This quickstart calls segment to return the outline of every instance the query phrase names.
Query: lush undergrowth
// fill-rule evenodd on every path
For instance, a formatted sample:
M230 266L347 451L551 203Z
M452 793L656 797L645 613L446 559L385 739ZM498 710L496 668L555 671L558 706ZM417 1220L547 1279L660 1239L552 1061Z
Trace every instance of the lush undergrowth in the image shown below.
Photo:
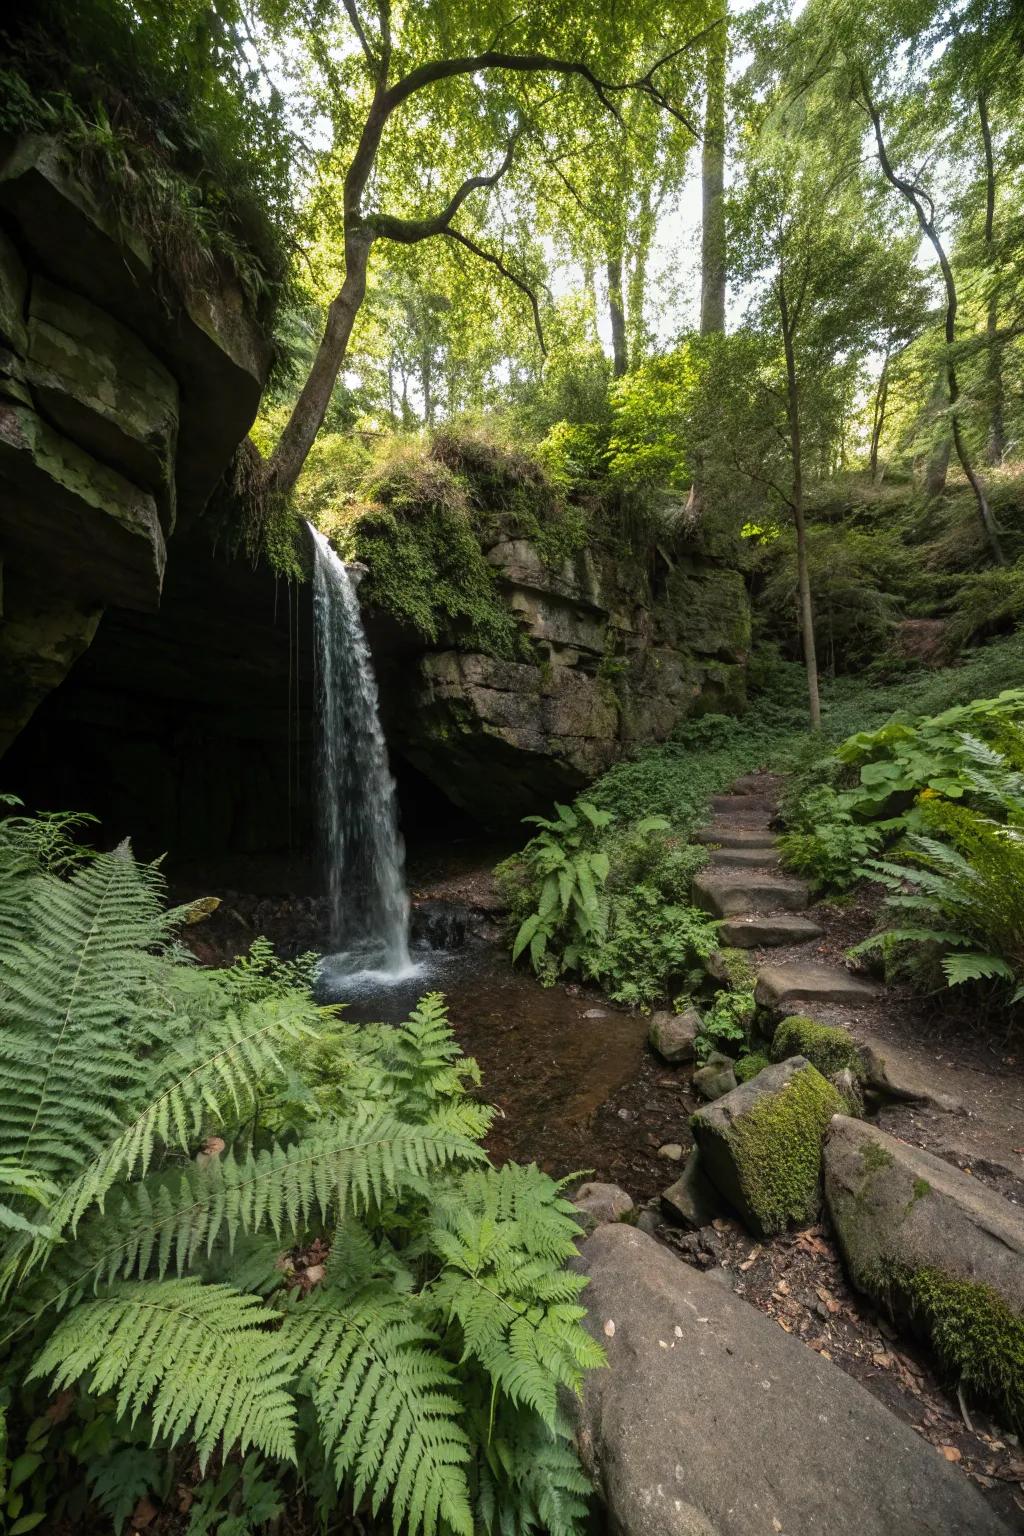
M440 996L427 997L401 1027L357 1030L309 996L313 956L282 966L263 942L230 970L197 969L174 935L202 909L164 910L159 873L122 847L112 854L84 854L69 837L68 818L33 820L13 814L0 824L0 986L5 1042L0 1074L0 1330L2 1521L12 1536L38 1528L121 1528L141 1499L185 1509L187 1532L242 1536L285 1518L291 1528L326 1529L388 1513L409 1535L537 1530L568 1536L582 1528L589 1486L578 1467L558 1395L603 1358L581 1325L583 1279L565 1268L581 1232L558 1185L534 1167L492 1168L480 1144L493 1113L469 1092L480 1074L455 1043ZM326 1261L295 1274L295 1261L313 1245Z
M801 668L774 656L751 669L755 685L744 717L707 716L683 724L669 742L614 766L585 793L585 805L570 812L577 826L567 826L564 812L498 871L511 908L513 934L544 982L572 972L599 982L614 999L646 1007L687 994L702 974L700 963L714 948L714 925L690 905L690 881L706 855L688 839L708 817L709 798L741 775L766 766L791 776L786 811L793 831L788 846L791 860L823 887L842 888L883 841L868 817L856 815L839 797L836 786L845 768L834 749L848 738L896 723L896 741L919 718L939 715L971 700L995 696L1024 669L1024 636L1016 635L968 654L956 666L934 670L907 667L888 678L839 678L823 684L823 731L807 730ZM559 858L573 859L582 851L588 860L588 896L582 905L552 888L545 904L545 884ZM970 712L952 721L946 735L956 743L956 731L977 722ZM569 848L568 839L579 836L581 847Z

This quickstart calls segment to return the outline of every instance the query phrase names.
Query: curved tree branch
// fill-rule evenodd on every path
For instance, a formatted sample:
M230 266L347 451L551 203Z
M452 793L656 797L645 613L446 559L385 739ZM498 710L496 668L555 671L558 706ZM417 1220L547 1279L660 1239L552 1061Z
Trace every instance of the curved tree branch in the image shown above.
M498 272L523 293L530 300L538 342L542 353L546 356L547 352L541 320L539 304L535 291L526 280L509 269L500 255L489 251L479 245L469 237L450 225L443 230L444 235L460 244L481 260L495 267Z

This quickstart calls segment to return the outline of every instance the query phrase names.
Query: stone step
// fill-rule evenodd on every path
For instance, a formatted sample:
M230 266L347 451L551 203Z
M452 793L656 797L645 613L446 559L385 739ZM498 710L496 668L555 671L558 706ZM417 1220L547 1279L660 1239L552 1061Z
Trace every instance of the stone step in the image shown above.
M758 1004L772 1008L786 1008L792 1004L835 1004L853 1008L865 1006L879 996L882 989L875 983L854 975L842 968L821 963L794 961L786 964L770 965L760 969L755 989L755 998Z
M738 847L721 847L714 850L711 856L712 867L730 867L760 868L776 865L780 862L780 855L776 847L769 845Z
M694 833L694 841L707 845L714 844L724 848L771 847L775 846L775 839L765 824L759 825L748 825L733 820L721 822L715 821Z
M718 929L720 941L727 946L747 949L805 943L821 937L823 929L810 918L795 913L779 912L775 913L749 913L729 918Z
M773 798L777 796L784 781L781 775L766 773L754 773L736 778L731 788L731 793L742 795L753 795L765 798Z
M806 883L777 875L750 873L741 870L711 869L696 875L692 887L693 903L716 916L730 917L747 912L802 911L810 904L810 891Z
M711 797L711 806L716 816L737 817L741 819L760 817L767 822L774 814L777 808L774 800L751 795L718 794Z

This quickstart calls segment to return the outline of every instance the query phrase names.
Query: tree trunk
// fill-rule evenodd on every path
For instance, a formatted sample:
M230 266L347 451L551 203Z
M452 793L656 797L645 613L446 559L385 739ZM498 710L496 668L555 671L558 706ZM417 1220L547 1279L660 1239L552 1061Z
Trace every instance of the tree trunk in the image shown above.
M727 44L727 0L717 0L717 25L709 32L706 56L707 85L702 162L702 213L700 330L702 335L725 332L726 272L726 241L724 195L724 172L726 129L725 98Z
M812 730L820 730L821 712L812 596L810 583L803 499L803 478L800 403L793 334L785 288L784 278L780 275L777 288L787 372L787 408L792 466L792 505L796 537L799 617L807 679L810 719Z
M371 238L367 232L359 231L347 236L345 244L345 275L341 290L329 307L324 333L303 388L267 465L267 485L269 489L286 493L292 490L325 417L334 387L344 362L353 326L366 291L366 277Z
M623 266L621 254L607 259L608 300L611 326L613 357L613 374L615 378L622 377L626 373L628 365L628 355L623 293Z
M928 499L936 499L944 493L951 450L951 439L944 421L929 451L924 472L924 490ZM944 372L941 368L936 376L927 407L927 416L933 418L944 412L947 401L947 388Z
M887 402L889 371L889 352L887 348L875 395L871 444L870 448L869 467L872 483L877 483L879 450L880 441L884 425Z
M989 431L985 457L990 466L1002 463L1006 448L1001 344L995 339L998 329L998 289L994 284L988 296L986 329L988 344L986 363L987 392L989 407ZM984 234L987 260L994 267L996 254L994 224L996 187L994 157L986 94L982 91L978 101L986 169L986 213Z

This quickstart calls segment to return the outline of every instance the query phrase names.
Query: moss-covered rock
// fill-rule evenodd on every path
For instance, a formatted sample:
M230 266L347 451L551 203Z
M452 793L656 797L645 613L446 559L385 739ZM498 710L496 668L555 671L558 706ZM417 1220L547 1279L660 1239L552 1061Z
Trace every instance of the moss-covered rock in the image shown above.
M804 1015L793 1015L783 1020L778 1026L772 1043L771 1057L774 1062L780 1062L792 1056L802 1056L812 1063L823 1076L830 1077L844 1069L849 1069L859 1081L864 1077L863 1064L855 1042L846 1030L840 1027L824 1025Z
M825 1196L853 1285L928 1340L952 1381L962 1383L1018 1431L1024 1429L1024 1216L1019 1209L969 1175L925 1151L899 1141L865 1122L839 1117L830 1126L824 1154Z
M723 1098L697 1112L690 1121L704 1167L712 1181L746 1223L759 1236L783 1230L788 1222L811 1219L818 1206L822 1140L831 1117L845 1109L841 1097L814 1066L803 1057L795 1057L764 1069Z
M736 1063L734 1070L737 1082L741 1084L749 1081L770 1065L768 1057L758 1051L741 1057Z
M709 975L733 991L753 992L756 981L756 971L747 954L742 949L727 946L714 950L705 963L705 967Z

